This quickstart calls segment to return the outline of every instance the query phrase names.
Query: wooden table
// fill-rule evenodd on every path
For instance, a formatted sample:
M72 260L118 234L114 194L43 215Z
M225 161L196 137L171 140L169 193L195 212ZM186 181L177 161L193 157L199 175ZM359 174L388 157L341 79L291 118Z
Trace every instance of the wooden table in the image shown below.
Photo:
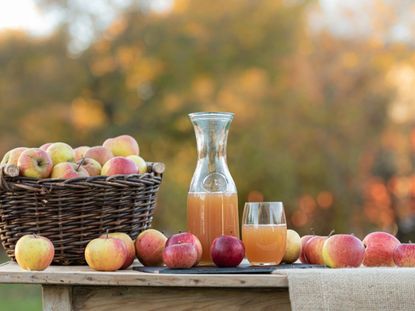
M112 272L98 272L91 270L86 266L74 266L70 267L52 266L42 272L30 272L21 270L15 263L10 262L0 265L0 283L42 284L43 293L43 309L56 311L81 310L109 310L113 311L144 310L255 310L290 310L290 304L288 292L288 281L286 276L282 274L232 275L217 274L213 275L155 274L138 272L131 270Z

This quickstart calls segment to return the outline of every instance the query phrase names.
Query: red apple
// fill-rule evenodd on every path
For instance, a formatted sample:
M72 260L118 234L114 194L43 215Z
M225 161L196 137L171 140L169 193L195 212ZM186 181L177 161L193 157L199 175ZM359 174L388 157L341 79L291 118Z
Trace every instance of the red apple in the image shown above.
M323 265L324 263L322 251L324 242L329 237L325 236L314 236L309 239L305 244L304 252L306 257L309 264L314 264Z
M54 165L64 162L74 162L75 156L74 150L73 150L71 146L65 143L61 142L57 142L52 144L47 148L47 152L50 156Z
M374 232L369 234L364 238L363 242L366 247L364 260L363 263L364 265L369 267L376 266L394 266L393 253L396 247L400 245L399 240L392 235L388 233L384 232Z
M16 165L18 164L18 160L22 152L28 149L29 148L23 147L17 147L19 148L15 148L7 152L4 156L0 164L3 165Z
M102 146L97 146L89 148L86 152L85 151L84 157L93 159L100 163L102 167L106 162L112 158L113 158L113 156L112 152L108 149Z
M117 137L107 139L103 144L104 147L108 148L112 152L114 156L122 156L139 155L139 147L137 142L132 136L126 135L122 135Z
M157 266L162 265L163 261L163 252L167 239L164 234L154 229L147 229L139 234L136 239L135 244L136 254L139 261L145 266Z
M31 148L22 152L18 160L18 166L20 170L20 174L26 177L41 178L45 178L49 177L52 170L52 165L53 167L52 161L50 157L47 152L37 148Z
M90 158L83 158L77 162L77 165L81 164L82 167L88 172L89 176L99 176L101 173L102 166L95 160Z
M323 246L323 252L324 264L332 268L356 267L360 266L363 260L365 253L364 245L360 240L353 235L349 234L336 234L326 239Z
M131 160L124 157L114 157L105 163L101 171L101 175L105 176L109 176L121 174L136 174L138 170L136 164Z
M78 164L70 162L61 162L54 166L52 172L51 177L54 178L65 179L83 177L88 177L89 175L87 170Z
M396 265L400 267L415 267L415 243L405 243L398 245L395 249L393 254L393 258Z
M196 249L197 253L197 261L196 259L195 265L196 265L200 262L202 255L202 246L199 240L196 236L189 232L184 232L176 234L175 234L171 236L167 239L166 246L167 247L171 245L186 243L190 243L194 245Z
M305 246L309 239L310 239L316 235L306 235L302 237L301 238L301 254L299 260L300 258L301 263L307 264L309 263L307 258L306 255L305 250Z
M36 235L25 235L20 238L17 242L15 248L15 257L18 264L22 269L33 271L41 271L45 269L52 263L54 256L54 247L51 241L45 237L40 236Z
M77 162L83 158L85 157L85 153L91 148L88 146L81 146L74 149L75 157L75 161Z
M116 232L114 233L110 233L101 235L100 238L106 238L107 236L110 238L114 238L122 240L125 244L127 249L127 255L126 259L124 263L121 267L120 269L127 269L133 262L136 257L135 252L135 247L134 242L131 238L130 236L125 233L120 232Z
M194 244L190 243L182 243L178 244L174 244L169 246L166 246L163 252L163 260L167 267L172 268L190 268L195 265L198 258L198 253Z
M214 263L219 267L235 267L239 265L243 259L245 255L245 249L242 241L235 237L227 235L222 235L224 236L217 237L212 243L210 251L211 251L211 257Z
M98 238L90 241L87 245L85 249L85 259L87 263L90 268L99 271L115 271L121 268L125 263L128 255L128 251L126 246L123 240L116 238L107 237L106 236Z

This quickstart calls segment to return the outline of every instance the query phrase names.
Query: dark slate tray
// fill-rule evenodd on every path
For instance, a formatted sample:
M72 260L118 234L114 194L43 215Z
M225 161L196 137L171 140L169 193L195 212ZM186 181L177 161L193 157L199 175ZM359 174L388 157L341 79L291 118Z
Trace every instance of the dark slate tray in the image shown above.
M132 270L149 273L172 274L268 274L272 273L275 269L289 269L298 268L302 269L315 268L324 268L324 266L307 264L293 263L295 264L285 264L269 266L251 266L246 264L242 264L237 267L225 268L221 268L214 266L203 266L195 267L187 269L172 269L165 267L155 267L133 266Z

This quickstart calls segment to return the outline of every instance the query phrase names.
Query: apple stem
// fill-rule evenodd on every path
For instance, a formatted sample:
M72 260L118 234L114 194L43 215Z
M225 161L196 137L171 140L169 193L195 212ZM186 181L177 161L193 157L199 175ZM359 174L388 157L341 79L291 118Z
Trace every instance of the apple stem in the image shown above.
M106 232L106 239L109 239L109 229L107 229Z
M410 240L408 240L408 243L412 243L412 241Z
M82 157L82 158L78 165L76 169L77 172L83 164L85 160L85 157Z
M332 236L335 232L335 231L336 230L332 229L328 236L328 237Z

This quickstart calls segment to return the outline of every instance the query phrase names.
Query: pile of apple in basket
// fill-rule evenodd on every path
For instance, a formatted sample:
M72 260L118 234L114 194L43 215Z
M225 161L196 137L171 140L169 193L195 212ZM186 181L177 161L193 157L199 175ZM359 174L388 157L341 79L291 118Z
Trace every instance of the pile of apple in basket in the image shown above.
M136 140L132 137L128 135L122 135L117 137L108 139L100 146L89 147L85 146L78 147L74 149L69 145L62 142L48 143L36 148L19 147L11 150L6 153L1 161L1 165L16 165L19 169L19 176L42 179L43 178L52 178L63 179L103 175L107 176L123 174L139 174L147 172L147 166L145 160L139 156L139 146Z

